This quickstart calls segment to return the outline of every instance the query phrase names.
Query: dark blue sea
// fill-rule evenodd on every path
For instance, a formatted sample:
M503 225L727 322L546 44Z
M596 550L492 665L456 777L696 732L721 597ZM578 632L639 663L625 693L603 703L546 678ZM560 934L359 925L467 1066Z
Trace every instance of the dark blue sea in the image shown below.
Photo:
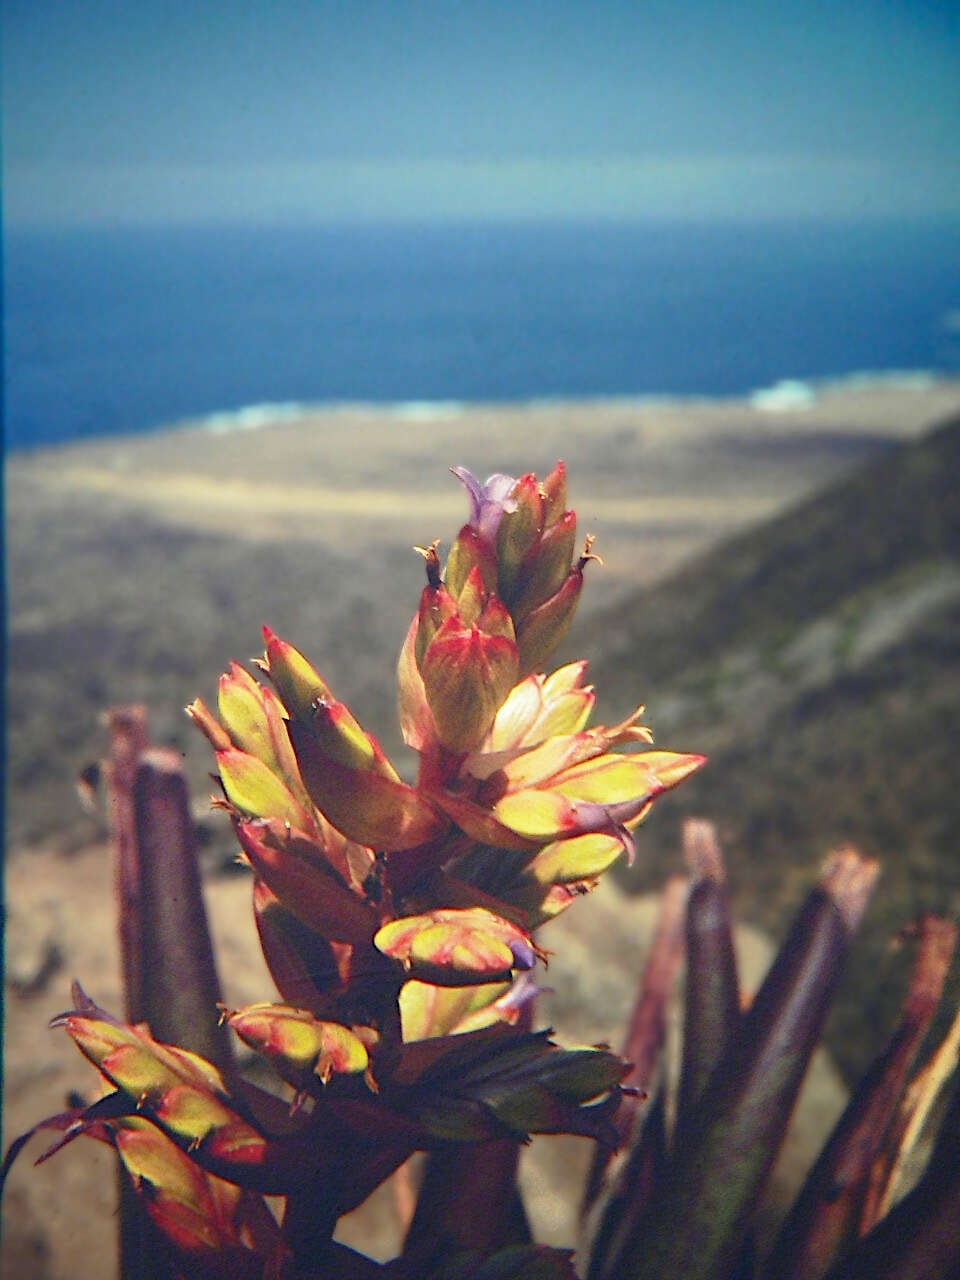
M264 403L529 400L556 397L739 394L787 379L830 379L862 371L916 370L960 374L960 225L543 225L369 226L302 229L177 229L5 234L5 434L12 449L157 426Z

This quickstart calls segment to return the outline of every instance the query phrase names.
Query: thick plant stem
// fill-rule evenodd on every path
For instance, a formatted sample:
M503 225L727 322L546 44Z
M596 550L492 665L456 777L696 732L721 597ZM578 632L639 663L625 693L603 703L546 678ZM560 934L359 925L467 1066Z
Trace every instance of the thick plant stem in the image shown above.
M677 1140L681 1140L686 1118L702 1096L712 1072L731 1043L740 1020L739 989L728 892L722 854L713 825L706 821L690 819L684 825L684 853L692 877L686 917L686 974L683 1052L677 1103Z
M611 1268L620 1280L658 1280L669 1275L691 1280L711 1280L729 1273L738 1259L758 1195L775 1158L842 967L850 938L857 926L877 875L876 865L847 849L831 858L817 888L810 895L726 1054L721 1059L687 1126L688 1141L674 1149L659 1192Z
M948 920L927 916L918 924L918 947L910 983L898 1027L892 1039L858 1087L808 1177L782 1229L764 1274L771 1280L819 1280L836 1257L841 1257L862 1229L864 1203L869 1191L871 1167L881 1149L898 1101L906 1085L909 1070L937 1008L956 939L956 927Z
M526 1216L515 1182L520 1143L508 1138L464 1146L459 1145L430 1154L404 1250L404 1264L410 1277L429 1274L445 1257L468 1249L483 1255L511 1244L528 1243L530 1236Z
M227 1027L219 1026L217 1006L222 997L203 899L187 792L178 756L172 751L153 748L141 753L134 784L134 804L137 823L137 846L141 863L140 880L143 892L141 915L143 967L141 993L143 1015L156 1039L182 1045L212 1061L229 1080L235 1070Z
M132 1023L147 1022L155 1038L183 1046L215 1063L231 1082L236 1078L226 1030L217 1025L217 1005L221 997L202 896L188 797L179 759L174 752L149 748L144 708L136 705L111 709L106 718L111 738L110 758L105 768L113 848L121 964L126 1019ZM118 1242L120 1275L125 1280L135 1280L148 1274L162 1280L177 1274L170 1251L151 1223L123 1168L118 1166Z
M960 1275L960 1091L955 1082L953 1097L941 1127L926 1171L917 1186L867 1235L852 1249L829 1275L828 1280L956 1280Z
M104 770L107 786L107 801L113 850L114 878L125 1018L129 1023L143 1018L142 978L143 958L140 946L142 901L141 866L137 842L137 822L134 797L134 783L140 755L148 746L145 708L136 704L111 708L104 716L110 736L110 755Z

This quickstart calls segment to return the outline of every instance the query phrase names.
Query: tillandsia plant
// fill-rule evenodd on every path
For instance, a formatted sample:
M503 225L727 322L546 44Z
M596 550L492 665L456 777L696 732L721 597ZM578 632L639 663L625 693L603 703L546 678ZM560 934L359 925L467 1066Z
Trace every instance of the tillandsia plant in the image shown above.
M267 629L256 676L234 663L219 683L218 718L198 699L187 710L214 747L224 806L253 877L253 905L262 948L282 1001L220 1011L221 1021L275 1069L279 1088L268 1093L187 1046L161 1042L150 1027L112 1017L75 986L74 1008L56 1019L98 1070L102 1097L44 1123L63 1132L55 1147L83 1133L114 1145L153 1222L173 1248L169 1274L283 1277L374 1275L379 1266L332 1241L337 1221L418 1150L432 1153L403 1256L392 1267L394 1276L571 1276L570 1253L531 1245L514 1183L518 1147L534 1133L571 1133L611 1143L628 1063L605 1047L561 1047L531 1024L532 970L546 957L533 932L592 888L614 861L633 857L633 832L656 798L702 765L702 756L654 750L639 708L617 725L588 727L595 700L581 661L543 670L574 616L593 540L576 553L576 517L566 506L565 468L560 464L543 480L494 475L482 485L465 469L454 469L469 494L470 514L442 565L437 542L421 549L427 578L398 661L399 711L404 740L420 758L415 783L407 783L299 650ZM279 1222L263 1197L283 1197Z
M198 700L188 710L215 748L222 796L253 879L253 907L264 954L282 1000L214 1013L216 983L194 865L187 855L185 791L168 757L148 749L137 717L114 716L111 782L127 1007L124 1021L103 1011L75 985L74 1008L56 1019L98 1070L100 1097L36 1125L61 1132L42 1160L81 1133L111 1145L120 1157L122 1278L238 1277L253 1280L575 1280L573 1252L534 1244L516 1182L518 1150L533 1133L573 1133L597 1140L582 1207L580 1273L590 1280L932 1280L960 1276L960 1016L917 1068L957 940L954 922L927 916L912 929L916 955L898 1027L851 1099L776 1233L760 1231L757 1210L878 867L848 848L831 856L758 991L748 1000L740 988L721 850L710 824L688 821L684 833L689 875L667 883L622 1057L601 1046L562 1048L531 1024L535 964L545 957L533 933L589 890L616 860L633 856L633 831L657 796L699 767L703 757L654 751L638 711L616 726L588 728L594 697L581 662L541 671L572 617L591 550L577 555L561 465L543 481L494 476L482 485L462 470L471 510L441 570L437 543L422 549L427 581L399 659L399 706L404 737L420 758L416 783L406 784L303 655L268 631L258 679L234 663L219 682L219 720ZM336 1223L419 1150L428 1153L399 1258L383 1265L334 1241ZM667 1009L685 964L682 1065L675 1078L665 1060ZM225 1028L276 1071L276 1087L266 1091L237 1073ZM188 907L174 918L164 894Z

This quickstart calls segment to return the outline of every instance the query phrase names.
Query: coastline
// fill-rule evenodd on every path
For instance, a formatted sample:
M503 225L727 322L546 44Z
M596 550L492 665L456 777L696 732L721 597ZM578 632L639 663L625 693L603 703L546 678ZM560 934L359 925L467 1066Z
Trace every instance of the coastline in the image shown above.
M919 368L905 369L854 370L844 374L815 377L783 376L772 383L732 394L692 394L663 391L575 396L546 394L519 399L460 399L273 401L248 403L117 432L83 434L71 439L7 446L7 457L92 445L111 440L131 440L176 431L205 431L215 435L231 435L311 422L323 418L341 419L378 417L390 423L447 423L472 414L526 414L611 411L633 414L650 410L682 414L688 410L743 411L774 420L799 416L792 426L818 428L823 413L841 412L854 405L871 413L875 406L874 397L931 396L935 409L942 399L948 408L960 400L960 373Z
M750 409L774 415L813 409L826 397L834 399L848 393L927 392L955 383L960 389L960 376L929 369L896 369L892 370L860 370L841 375L812 378L783 377L770 384L737 394L695 395L663 391L575 396L543 395L517 400L484 400L434 399L386 401L350 400L250 404L160 426L155 429L188 428L205 429L217 434L258 429L326 414L378 414L398 422L445 422L474 410L517 412L562 409L577 407L633 410L655 408L682 409L704 404L747 405Z

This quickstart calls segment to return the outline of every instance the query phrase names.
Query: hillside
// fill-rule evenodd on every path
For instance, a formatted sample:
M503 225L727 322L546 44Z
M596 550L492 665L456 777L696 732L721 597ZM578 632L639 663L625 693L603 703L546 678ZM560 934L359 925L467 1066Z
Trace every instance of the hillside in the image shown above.
M833 1049L848 1067L860 1062L873 1045L872 1026L888 1024L899 987L894 975L905 960L888 955L890 936L921 911L960 912L960 804L956 760L960 698L960 417L954 417L918 443L906 444L869 463L860 472L786 514L721 544L667 581L622 601L589 621L590 638L603 652L590 666L597 687L644 700L660 744L709 752L709 766L685 788L682 802L716 818L724 835L741 911L748 918L775 929L796 902L814 861L831 846L848 839L881 859L884 871L847 990L837 1018ZM638 887L658 878L675 857L678 816L667 801L644 834L634 884Z

